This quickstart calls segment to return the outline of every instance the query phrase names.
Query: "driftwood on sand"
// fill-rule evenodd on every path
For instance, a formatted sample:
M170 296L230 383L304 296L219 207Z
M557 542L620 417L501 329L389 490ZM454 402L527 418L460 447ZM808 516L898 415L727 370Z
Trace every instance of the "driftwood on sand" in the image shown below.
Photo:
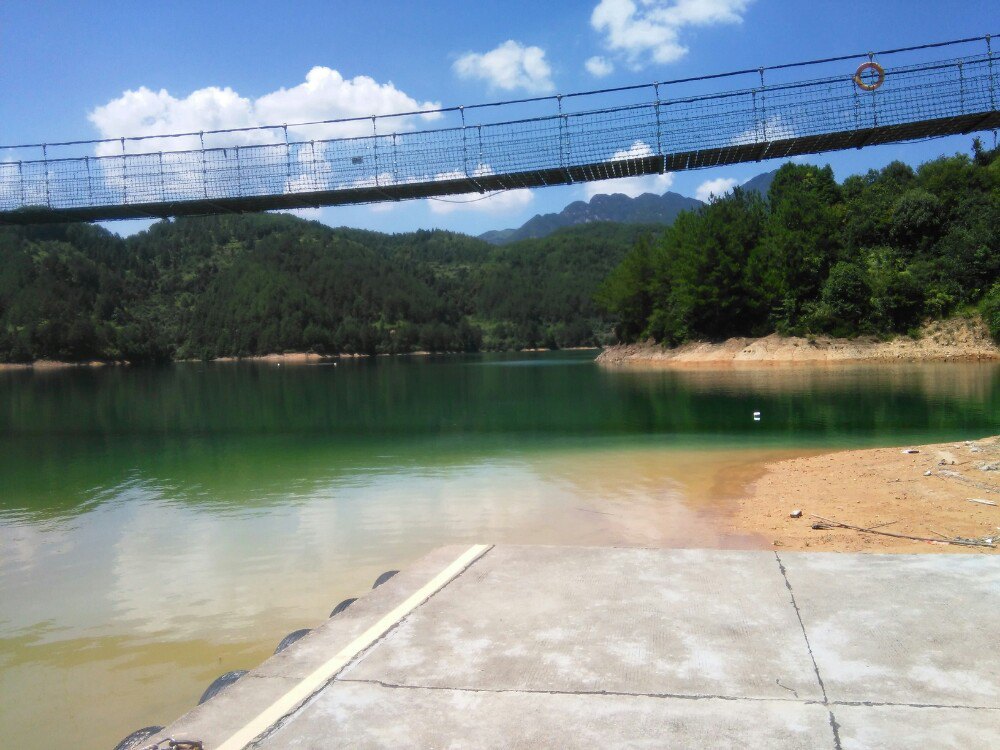
M860 527L819 516L814 514L810 514L812 518L819 519L820 523L813 524L813 529L844 528L863 533L875 534L917 541L951 544L961 546L994 548L996 544L992 538L982 539L967 539L959 537L951 538L946 537L939 539L909 535L877 530L873 527Z

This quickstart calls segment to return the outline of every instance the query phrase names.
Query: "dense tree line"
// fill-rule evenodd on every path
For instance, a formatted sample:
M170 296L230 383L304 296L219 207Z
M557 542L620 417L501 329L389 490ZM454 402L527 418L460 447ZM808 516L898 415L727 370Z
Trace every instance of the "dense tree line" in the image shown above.
M127 239L87 224L0 228L0 361L107 359L137 361L243 356L301 350L325 353L387 353L555 348L603 343L614 333L625 342L650 337L666 343L772 333L886 334L911 331L925 319L978 309L1000 341L1000 155L977 144L973 156L941 157L914 170L899 162L837 184L830 169L788 163L776 174L767 196L740 190L695 211L683 212L670 228L592 223L500 247L460 234L433 230L393 235L327 226L285 215L228 216L165 221Z
M924 320L979 308L1000 342L1000 152L984 150L977 140L972 157L958 155L929 161L915 170L899 162L837 184L830 168L787 163L777 174L766 197L738 190L698 211L685 213L657 239L639 242L598 290L601 306L616 317L618 337L626 341L649 338L672 345L695 339L714 339L742 335L831 333L835 335L886 334L912 331Z
M613 225L592 225L500 248L467 236L437 230L395 235L329 227L282 214L181 219L159 223L126 240L91 224L0 229L0 361L109 359L139 361L240 356L303 350L325 353L389 353L593 345L611 326L592 301L597 287L648 228Z

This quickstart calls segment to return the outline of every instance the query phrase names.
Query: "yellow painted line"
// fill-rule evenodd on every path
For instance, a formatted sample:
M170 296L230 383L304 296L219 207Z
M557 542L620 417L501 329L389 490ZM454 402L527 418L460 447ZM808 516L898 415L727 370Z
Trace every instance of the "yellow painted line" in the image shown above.
M391 628L490 549L492 545L474 545L403 602L379 620L367 630L258 715L219 746L216 750L241 750L320 690L342 669L360 653L372 645Z

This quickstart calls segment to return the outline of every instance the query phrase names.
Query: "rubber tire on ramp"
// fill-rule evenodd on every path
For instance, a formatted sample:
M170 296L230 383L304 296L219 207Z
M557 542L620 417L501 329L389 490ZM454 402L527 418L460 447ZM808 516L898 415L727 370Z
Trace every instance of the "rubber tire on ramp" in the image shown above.
M208 687L204 692L198 702L198 706L204 703L233 684L246 674L249 670L235 670L226 673L217 678Z
M280 641L273 654L278 654L309 633L311 629L306 628L291 632Z
M398 570L391 570L383 573L376 579L372 587L373 590L389 580L399 572Z
M349 607L355 602L357 601L357 598L350 598L344 600L334 607L330 614L331 618L344 611Z
M161 726L149 726L134 731L122 740L115 746L114 750L135 750L140 747L143 742L162 731L165 728Z

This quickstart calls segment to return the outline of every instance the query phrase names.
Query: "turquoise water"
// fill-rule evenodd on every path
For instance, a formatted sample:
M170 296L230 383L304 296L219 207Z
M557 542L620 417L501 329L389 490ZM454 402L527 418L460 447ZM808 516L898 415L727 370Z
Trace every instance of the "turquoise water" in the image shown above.
M367 589L378 572L406 564L436 545L460 542L605 543L726 545L739 543L720 534L712 519L722 506L710 493L723 476L753 462L802 450L970 439L1000 432L1000 366L963 364L665 372L609 370L593 365L594 352L385 358L319 365L183 364L157 369L115 368L0 373L0 747L109 747L138 725L166 722L193 706L205 685L223 671L257 665L287 631L320 623L337 601Z

